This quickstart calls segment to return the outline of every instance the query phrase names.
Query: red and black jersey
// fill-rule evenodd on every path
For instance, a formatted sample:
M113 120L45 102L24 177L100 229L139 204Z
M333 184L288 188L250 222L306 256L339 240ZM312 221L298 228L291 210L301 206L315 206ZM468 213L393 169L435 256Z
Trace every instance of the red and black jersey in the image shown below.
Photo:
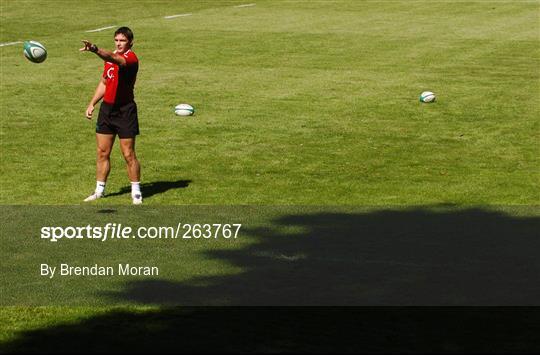
M103 101L112 105L123 105L132 102L134 99L134 87L138 70L138 59L134 52L129 50L122 54L126 60L126 66L122 67L110 62L105 62L103 76L106 80L106 89Z

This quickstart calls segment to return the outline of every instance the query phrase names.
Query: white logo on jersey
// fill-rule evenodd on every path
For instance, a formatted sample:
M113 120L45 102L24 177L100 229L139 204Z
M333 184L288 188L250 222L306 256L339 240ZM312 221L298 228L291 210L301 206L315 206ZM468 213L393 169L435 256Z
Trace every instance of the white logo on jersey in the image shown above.
M112 67L108 69L107 72L107 76L109 79L113 79L114 77L113 73L114 69L114 67Z

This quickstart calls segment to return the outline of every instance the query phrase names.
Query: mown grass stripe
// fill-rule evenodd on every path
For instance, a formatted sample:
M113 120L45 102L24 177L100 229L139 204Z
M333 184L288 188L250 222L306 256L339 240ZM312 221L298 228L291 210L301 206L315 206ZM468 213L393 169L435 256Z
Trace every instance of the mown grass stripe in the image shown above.
M171 19L179 17L185 17L193 15L190 13L186 13L188 14L181 14L165 16L162 18L167 19Z
M0 47L8 46L18 44L24 43L20 41L14 41L16 42L12 42L0 43Z
M84 31L88 33L93 32L97 32L116 27L115 25L111 25L113 26L109 26L96 29Z

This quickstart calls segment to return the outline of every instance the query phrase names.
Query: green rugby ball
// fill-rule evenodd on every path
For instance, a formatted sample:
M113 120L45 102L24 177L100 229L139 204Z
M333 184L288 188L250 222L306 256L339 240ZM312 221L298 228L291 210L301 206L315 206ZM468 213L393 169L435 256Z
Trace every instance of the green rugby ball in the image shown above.
M193 107L191 105L187 104L177 104L179 105L175 106L175 114L179 116L189 116L193 115L195 111Z
M430 103L435 101L436 99L436 97L434 93L429 91L425 91L423 92L422 92L419 98L420 101L426 103Z
M24 54L27 59L34 63L40 63L44 61L47 57L47 51L45 47L41 43L34 41L24 41Z

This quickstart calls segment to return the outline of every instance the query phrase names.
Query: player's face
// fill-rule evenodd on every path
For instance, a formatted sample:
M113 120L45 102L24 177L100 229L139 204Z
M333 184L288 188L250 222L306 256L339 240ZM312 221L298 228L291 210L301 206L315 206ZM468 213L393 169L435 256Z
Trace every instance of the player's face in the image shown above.
M127 51L127 50L131 48L131 44L128 39L124 34L123 34L118 33L114 38L115 43L115 47L117 51L117 53L123 53Z

